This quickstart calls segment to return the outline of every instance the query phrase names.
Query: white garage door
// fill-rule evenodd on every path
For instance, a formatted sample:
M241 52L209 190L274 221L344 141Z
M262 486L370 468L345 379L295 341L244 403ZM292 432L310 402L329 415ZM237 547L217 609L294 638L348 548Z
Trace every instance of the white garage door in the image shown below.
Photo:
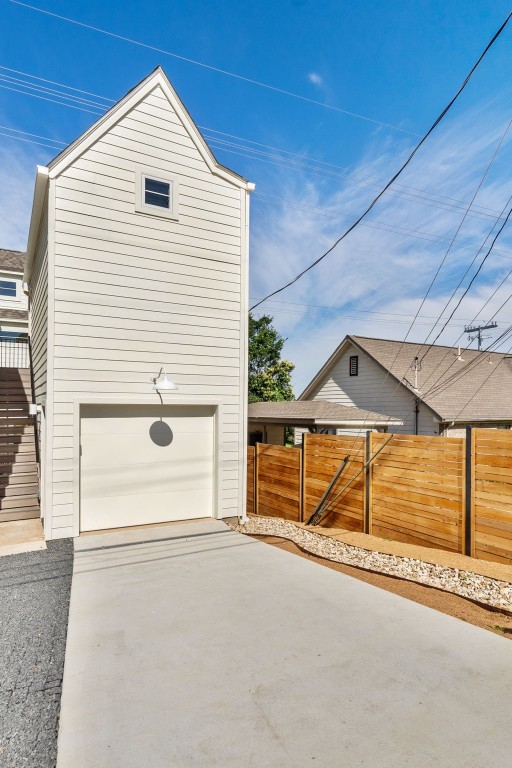
M120 406L103 405L82 407L81 430L81 491L80 530L86 531L206 517L213 515L214 408L202 406Z

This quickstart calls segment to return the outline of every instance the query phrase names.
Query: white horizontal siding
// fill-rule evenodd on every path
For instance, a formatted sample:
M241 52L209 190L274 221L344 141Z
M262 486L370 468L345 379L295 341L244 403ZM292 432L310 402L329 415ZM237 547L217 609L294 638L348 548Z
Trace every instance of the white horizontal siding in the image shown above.
M238 188L212 173L163 94L154 91L55 180L55 316L53 448L52 461L54 530L69 531L74 524L74 402L110 398L113 402L152 395L151 379L164 364L170 377L179 384L179 396L222 402L223 413L219 449L221 515L238 513L240 422L241 296L242 196ZM179 184L179 221L135 213L135 181L138 168L153 169L158 178L175 178Z
M104 266L104 271L108 272L110 267L115 265L117 272L119 266L140 267L140 247L118 243L110 243L108 253L104 248L104 241L85 240L75 235L67 235L61 233L56 241L61 251L62 265L66 264L68 259L77 259L81 260L93 268ZM232 275L239 277L240 273L239 263L222 262L216 263L209 262L204 263L185 253L177 253L172 250L172 263L169 257L169 243L157 243L158 247L152 248L146 243L143 265L150 270L168 270L171 264L174 273L201 276L211 273L212 278L230 280Z
M403 426L389 427L388 431L405 434L414 434L415 426L415 396L390 375L370 357L351 344L347 349L316 389L311 399L326 400L375 412L403 420ZM420 417L418 421L418 434L433 435L439 432L433 420L433 413L424 406L420 406ZM358 376L349 376L349 357L357 354L359 359Z

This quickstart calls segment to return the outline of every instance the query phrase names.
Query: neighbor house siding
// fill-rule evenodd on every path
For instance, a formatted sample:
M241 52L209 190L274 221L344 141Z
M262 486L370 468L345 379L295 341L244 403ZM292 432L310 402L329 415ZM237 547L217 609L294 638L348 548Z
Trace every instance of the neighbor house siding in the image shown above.
M392 377L371 358L353 345L349 345L323 381L319 383L308 399L319 400L326 400L373 411L397 418L403 421L403 426L392 427L395 433L413 434L415 429L415 399L413 394L409 392ZM421 403L418 421L418 433L424 435L438 434L438 425L433 422L433 413ZM354 355L358 355L358 376L349 376L349 358Z
M243 410L240 386L240 361L245 343L241 329L242 296L245 192L211 172L162 91L157 88L52 182L55 186L55 296L53 501L54 535L76 534L74 466L74 402L106 396L115 399L152 395L150 379L165 364L169 375L179 385L179 395L223 403L223 416L218 463L220 467L219 510L221 516L238 515L240 421ZM170 177L179 181L179 222L135 212L135 181L137 168L151 169L158 178Z

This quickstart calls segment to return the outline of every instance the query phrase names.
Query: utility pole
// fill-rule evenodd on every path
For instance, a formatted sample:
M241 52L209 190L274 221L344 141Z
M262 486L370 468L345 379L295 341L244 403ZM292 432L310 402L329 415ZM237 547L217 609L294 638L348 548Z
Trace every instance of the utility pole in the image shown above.
M482 341L485 338L490 338L490 336L483 336L482 333L484 330L497 328L497 322L493 322L486 325L472 326L465 326L464 332L469 334L476 334L472 336L471 335L467 336L469 341L473 341L475 338L478 339L478 350L481 351Z

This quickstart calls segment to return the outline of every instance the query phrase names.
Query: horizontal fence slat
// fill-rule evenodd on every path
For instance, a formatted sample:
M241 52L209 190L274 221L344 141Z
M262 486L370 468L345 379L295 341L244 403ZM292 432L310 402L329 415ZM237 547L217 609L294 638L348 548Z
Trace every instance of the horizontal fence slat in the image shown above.
M338 527L353 531L363 531L367 488L370 512L370 532L399 541L453 551L463 552L466 496L466 460L465 439L376 433L369 433L369 456L374 456L370 466L368 487L365 480L365 439L360 437L304 434L302 449L260 445L248 453L247 510L254 510L255 494L259 500L257 513L278 516L291 520L308 519L324 494L345 457L349 455L349 462L325 501L322 525ZM474 557L512 564L512 432L477 428L473 430L472 476L468 512L472 530Z

